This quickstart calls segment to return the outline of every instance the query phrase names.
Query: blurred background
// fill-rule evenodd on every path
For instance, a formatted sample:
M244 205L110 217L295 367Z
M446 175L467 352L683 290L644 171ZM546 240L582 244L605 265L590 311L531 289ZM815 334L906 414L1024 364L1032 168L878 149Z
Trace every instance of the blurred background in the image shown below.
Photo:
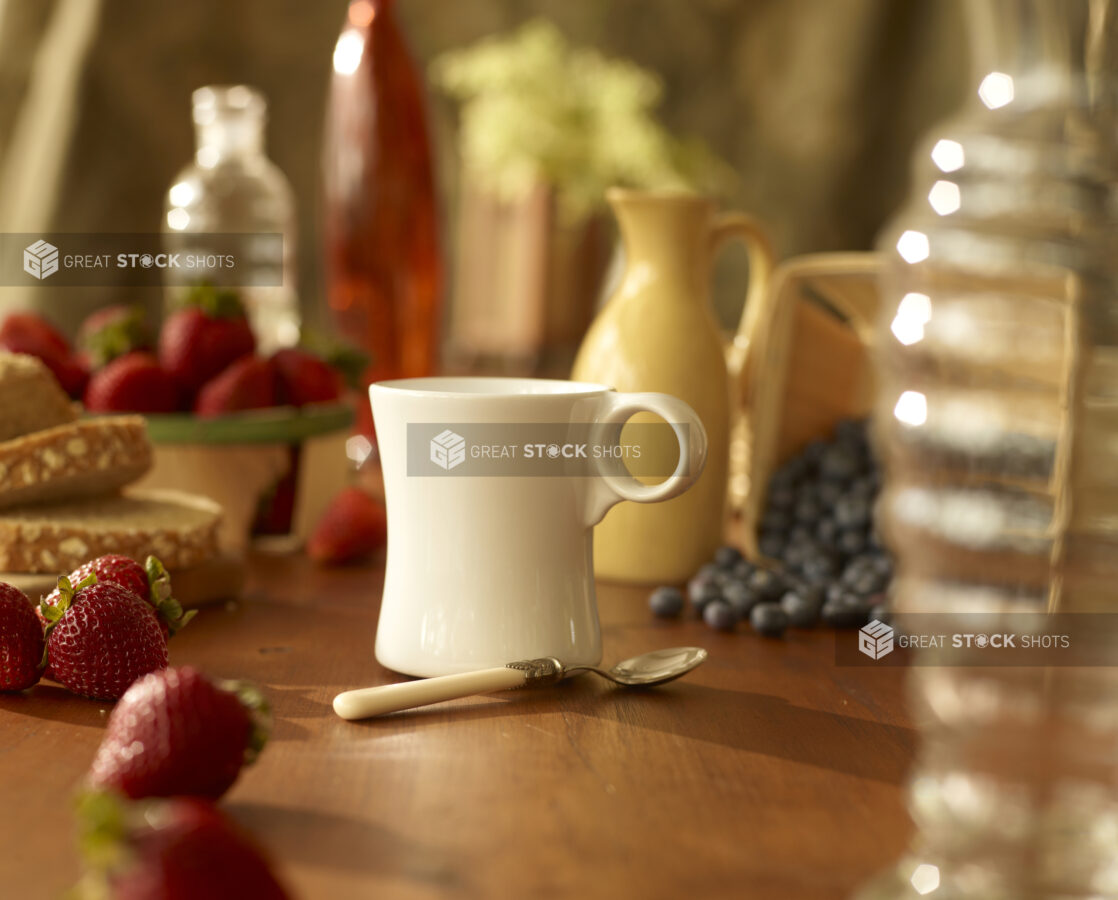
M767 225L779 259L802 252L869 248L879 227L904 196L911 146L923 130L958 104L966 88L965 42L958 3L942 0L578 0L396 0L398 19L422 76L438 56L537 19L550 20L570 43L630 61L660 79L662 94L653 114L674 138L702 141L736 176L721 185L724 205L750 211ZM190 92L204 84L244 83L258 87L268 102L267 153L292 183L297 213L299 299L305 322L323 322L322 149L326 105L336 41L346 16L347 3L292 0L195 0L189 4L145 0L0 0L0 232L159 232L168 188L194 151ZM442 90L428 87L428 113L432 138L446 284L445 314L454 315L456 236L460 212L459 104ZM158 306L150 288L56 287L48 283L0 289L0 309L33 306L71 333L87 312L106 303L137 299ZM720 315L728 321L741 302L746 254L732 251L718 265L715 293ZM614 226L601 210L591 210L608 236Z

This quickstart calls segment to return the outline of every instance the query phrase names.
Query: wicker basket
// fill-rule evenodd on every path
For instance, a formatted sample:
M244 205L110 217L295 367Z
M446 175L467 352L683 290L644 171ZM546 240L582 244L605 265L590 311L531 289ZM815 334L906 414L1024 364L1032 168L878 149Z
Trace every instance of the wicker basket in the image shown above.
M748 336L741 365L741 414L735 426L731 447L730 498L732 509L742 517L737 530L749 558L758 559L757 527L764 509L766 486L773 471L812 440L827 436L842 418L868 416L872 405L873 387L868 348L872 340L879 302L877 280L881 259L872 253L838 253L794 257L776 267L761 304L749 312L745 327Z

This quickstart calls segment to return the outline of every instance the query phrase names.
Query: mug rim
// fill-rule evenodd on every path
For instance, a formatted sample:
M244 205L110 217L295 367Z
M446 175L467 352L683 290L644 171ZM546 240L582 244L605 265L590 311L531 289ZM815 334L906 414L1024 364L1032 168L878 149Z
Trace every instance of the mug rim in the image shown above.
M498 376L432 376L382 380L369 385L370 396L376 391L428 398L489 400L494 399L507 400L519 398L532 399L545 397L568 398L585 397L611 391L610 387L603 384L562 379ZM490 386L489 390L454 388L464 383L477 386ZM533 390L513 389L517 385L532 385Z

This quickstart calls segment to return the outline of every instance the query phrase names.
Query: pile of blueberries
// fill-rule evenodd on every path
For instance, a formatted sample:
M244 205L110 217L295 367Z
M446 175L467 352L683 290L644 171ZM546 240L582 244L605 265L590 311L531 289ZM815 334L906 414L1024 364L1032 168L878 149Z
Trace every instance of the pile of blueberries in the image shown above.
M770 481L758 539L761 552L777 564L772 567L751 563L733 546L724 546L688 581L686 593L675 587L656 587L648 600L654 615L677 618L688 603L713 630L732 630L746 618L754 630L765 636L781 636L788 627L811 628L821 622L836 628L858 628L875 618L886 620L885 594L894 566L873 528L873 505L881 483L881 473L871 451L865 421L847 420L837 424L833 440L814 442L775 472Z

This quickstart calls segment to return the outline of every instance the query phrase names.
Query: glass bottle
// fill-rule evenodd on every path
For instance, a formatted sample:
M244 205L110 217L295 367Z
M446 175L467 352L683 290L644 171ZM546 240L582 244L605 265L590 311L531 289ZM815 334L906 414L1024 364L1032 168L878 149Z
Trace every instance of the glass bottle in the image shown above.
M295 276L296 240L294 199L286 176L267 158L263 145L267 103L259 92L245 85L201 87L192 94L196 141L195 160L178 174L167 194L163 226L167 242L176 250L205 252L212 241L191 242L190 235L240 233L257 236L235 241L238 257L235 277L223 271L168 270L170 286L166 294L166 305L172 309L185 287L198 281L235 282L249 315L261 353L298 342L300 323Z
M1115 269L1115 130L1106 90L1089 90L1084 65L1089 0L968 0L977 92L959 116L933 130L917 154L911 202L884 233L883 319L877 349L879 380L875 423L888 474L878 513L898 564L891 596L901 622L913 613L936 613L962 624L981 614L986 632L1021 620L1017 613L1092 612L1118 611L1118 280ZM968 657L948 645L923 651L910 671L909 690L922 740L908 798L916 832L909 855L858 895L862 900L1002 900L1118 897L1118 676L1109 668L965 667ZM1105 3L1091 3L1093 13L1105 13Z
M335 48L324 147L326 267L327 300L338 331L372 355L366 380L430 375L437 367L443 278L430 144L426 123L422 80L410 56L395 18L393 0L352 0Z

